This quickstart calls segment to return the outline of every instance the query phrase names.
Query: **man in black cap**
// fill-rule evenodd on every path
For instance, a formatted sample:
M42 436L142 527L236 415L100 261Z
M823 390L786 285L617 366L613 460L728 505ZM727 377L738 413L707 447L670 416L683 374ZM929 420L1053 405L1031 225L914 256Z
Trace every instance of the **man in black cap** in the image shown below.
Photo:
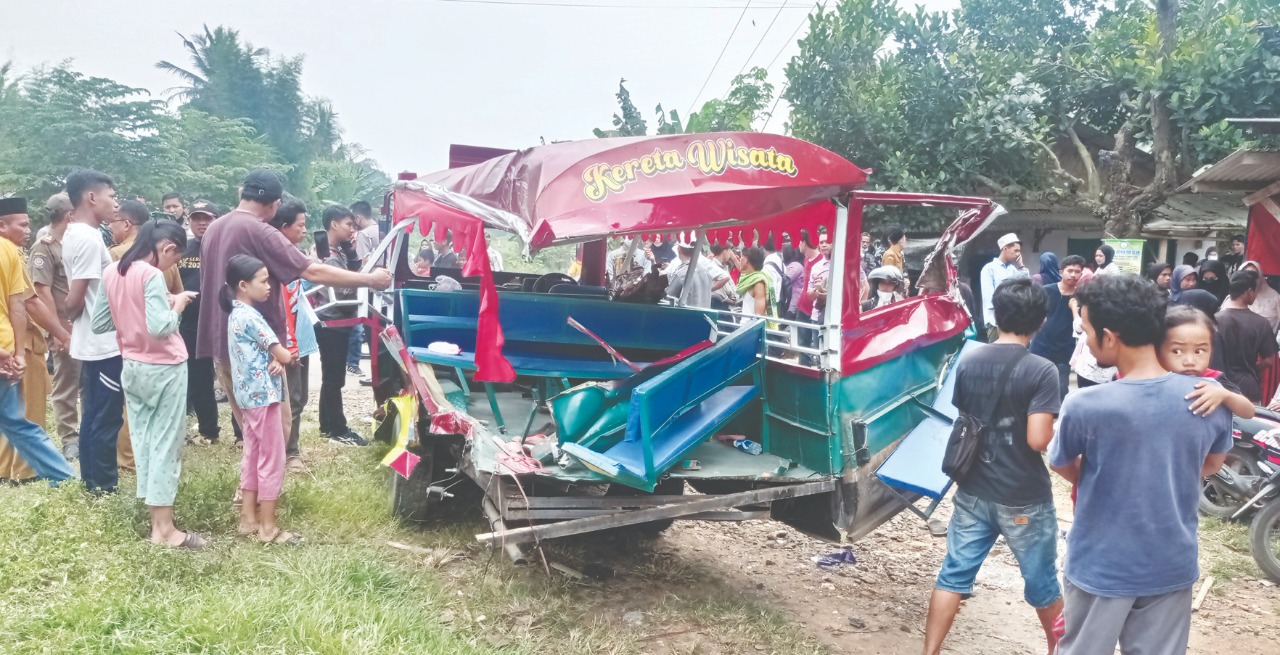
M188 408L196 414L199 439L209 443L216 443L219 437L218 412L214 389L215 376L212 359L196 357L196 349L200 307L198 301L189 304L181 316L179 330L188 351ZM201 285L201 260L202 240L209 226L222 212L209 201L197 199L187 217L190 234L183 258L177 264L184 290L199 292Z
M286 334L285 311L281 286L300 278L316 284L344 288L361 287L384 289L391 283L391 274L384 269L362 273L314 262L293 245L281 232L268 224L279 208L284 191L280 178L272 171L254 170L247 175L242 186L239 206L211 224L202 240L199 309L200 320L197 329L196 357L213 358L216 376L226 390L232 389L230 375L226 329L227 315L219 305L218 298L225 283L227 262L236 255L244 254L257 258L267 265L271 293L267 301L256 306L282 343ZM281 405L282 439L287 438L291 425L291 410L286 389ZM235 419L243 425L241 412L232 394L227 395Z
M28 326L27 300L35 296L23 265L21 254L8 232L12 229L24 231L22 238L29 236L29 219L26 200L22 198L0 198L0 229L6 234L0 240L0 374L10 382L0 384L0 430L8 439L13 451L33 470L36 476L56 482L72 477L74 472L42 428L28 419L21 386L17 382L23 379L27 363L24 355ZM53 326L64 339L68 336L54 318ZM9 454L7 468L22 468ZM42 366L42 362L32 362L32 366Z

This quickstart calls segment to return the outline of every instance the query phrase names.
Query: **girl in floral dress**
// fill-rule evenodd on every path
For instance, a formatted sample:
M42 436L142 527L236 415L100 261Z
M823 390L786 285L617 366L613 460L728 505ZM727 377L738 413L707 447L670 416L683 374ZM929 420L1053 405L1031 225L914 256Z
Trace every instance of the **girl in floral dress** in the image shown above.
M283 485L286 443L281 427L280 404L283 398L281 381L285 366L291 364L293 356L280 342L255 305L267 301L270 294L267 269L262 261L247 255L237 255L227 263L226 285L222 288L219 301L225 311L229 312L227 333L233 393L242 410L244 441L240 485L243 500L238 532L245 536L256 534L263 543L302 544L303 537L287 532L277 525L277 503Z

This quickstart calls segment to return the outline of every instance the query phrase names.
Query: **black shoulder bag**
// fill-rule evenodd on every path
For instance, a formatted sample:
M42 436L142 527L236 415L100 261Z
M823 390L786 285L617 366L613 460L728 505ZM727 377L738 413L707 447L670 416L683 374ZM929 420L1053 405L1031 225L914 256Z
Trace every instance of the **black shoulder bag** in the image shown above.
M997 392L983 418L978 417L961 411L953 424L953 428L947 443L942 464L942 471L956 481L963 481L968 475L976 462L988 428L1005 392L1009 377L1016 366L1028 353L1027 349L1022 349L1002 371L998 384L994 387Z

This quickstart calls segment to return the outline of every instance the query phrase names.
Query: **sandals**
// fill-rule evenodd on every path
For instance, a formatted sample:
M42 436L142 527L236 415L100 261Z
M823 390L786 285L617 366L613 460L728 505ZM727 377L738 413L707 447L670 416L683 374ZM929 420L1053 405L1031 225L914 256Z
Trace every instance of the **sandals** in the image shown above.
M277 529L276 533L270 539L263 539L262 543L267 545L274 544L289 546L302 546L305 542L305 538L301 535L287 532L281 529Z
M191 531L188 531L182 542L174 547L164 543L165 547L177 549L199 550L203 550L210 547L210 541L201 535Z

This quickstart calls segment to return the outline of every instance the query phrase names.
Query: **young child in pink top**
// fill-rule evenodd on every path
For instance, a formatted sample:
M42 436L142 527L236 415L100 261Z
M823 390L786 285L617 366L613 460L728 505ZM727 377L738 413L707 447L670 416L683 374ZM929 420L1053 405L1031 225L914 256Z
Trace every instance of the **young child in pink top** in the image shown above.
M151 541L158 545L195 549L207 547L209 542L197 533L178 531L172 518L181 466L181 456L185 441L185 401L187 389L187 350L178 330L182 310L196 297L194 291L170 296L162 271L180 260L186 245L186 232L176 221L152 221L143 225L133 245L116 264L103 271L102 292L92 310L92 330L98 334L115 331L124 362L120 380L130 421L137 469L137 495L145 501L151 516Z

